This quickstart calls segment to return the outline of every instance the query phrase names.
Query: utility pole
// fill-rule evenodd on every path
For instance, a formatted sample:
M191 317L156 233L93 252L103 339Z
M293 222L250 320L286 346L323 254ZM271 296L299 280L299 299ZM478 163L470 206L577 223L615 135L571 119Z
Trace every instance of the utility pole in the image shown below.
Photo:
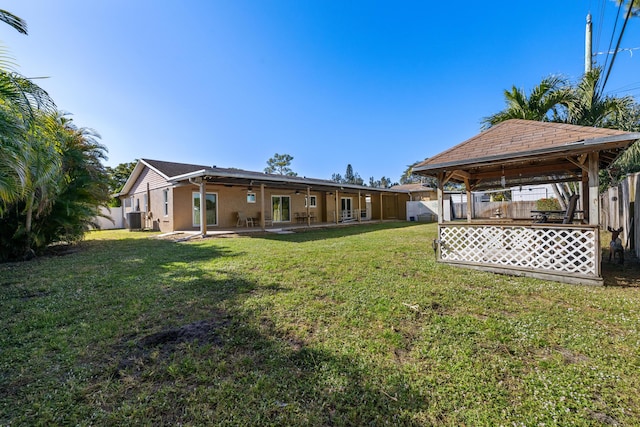
M585 48L585 73L591 72L592 68L592 60L593 56L592 51L592 24L591 15L589 12L586 18Z

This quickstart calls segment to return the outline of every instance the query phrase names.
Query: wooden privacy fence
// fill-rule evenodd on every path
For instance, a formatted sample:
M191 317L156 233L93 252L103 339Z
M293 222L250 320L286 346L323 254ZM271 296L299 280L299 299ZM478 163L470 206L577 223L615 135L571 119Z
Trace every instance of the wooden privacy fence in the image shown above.
M519 201L515 202L511 201L497 202L474 201L472 209L472 214L473 218L522 218L531 219L531 210L536 210L537 206L535 201ZM466 218L466 202L458 203L452 203L453 214L453 218Z

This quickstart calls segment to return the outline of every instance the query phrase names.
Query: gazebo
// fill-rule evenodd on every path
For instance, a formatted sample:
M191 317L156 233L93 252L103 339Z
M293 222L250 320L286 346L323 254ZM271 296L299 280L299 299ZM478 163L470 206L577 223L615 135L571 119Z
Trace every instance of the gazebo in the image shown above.
M436 241L439 261L503 274L521 275L568 283L601 285L600 242L599 170L607 168L623 151L640 138L640 134L610 129L513 119L501 123L417 165L414 169L414 173L438 178L438 237ZM562 224L536 222L533 217L523 218L476 219L472 217L471 203L467 203L466 220L444 222L443 189L448 182L464 184L468 201L472 200L471 192L534 184L568 182L578 182L583 218L579 221L566 221Z

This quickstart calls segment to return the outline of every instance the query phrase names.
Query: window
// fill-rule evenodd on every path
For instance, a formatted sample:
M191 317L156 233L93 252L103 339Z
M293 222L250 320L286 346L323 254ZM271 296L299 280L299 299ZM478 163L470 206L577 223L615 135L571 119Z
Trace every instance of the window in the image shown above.
M247 203L256 203L256 194L252 192L248 192L247 195Z
M317 200L316 196L310 196L310 203L309 207L313 208L317 207ZM307 198L305 195L305 207L307 207Z
M163 190L163 212L164 216L168 216L169 214L169 191L170 190L167 189Z
M206 193L206 212L207 224L212 226L217 225L217 194L213 193ZM196 192L192 192L193 212L193 226L195 227L200 226L200 193Z

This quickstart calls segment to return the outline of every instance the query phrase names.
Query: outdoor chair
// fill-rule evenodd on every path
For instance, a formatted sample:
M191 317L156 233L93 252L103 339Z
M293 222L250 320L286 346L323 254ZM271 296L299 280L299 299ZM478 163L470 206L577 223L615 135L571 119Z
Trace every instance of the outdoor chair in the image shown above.
M248 218L242 211L238 211L240 212L237 212L237 221L236 226L238 227L242 227L244 226L249 227L253 227L253 220L252 218Z
M264 222L265 227L269 226L273 226L273 222L269 214L265 215ZM261 215L259 211L257 215L257 216L254 220L254 224L256 225L260 225L261 223Z

